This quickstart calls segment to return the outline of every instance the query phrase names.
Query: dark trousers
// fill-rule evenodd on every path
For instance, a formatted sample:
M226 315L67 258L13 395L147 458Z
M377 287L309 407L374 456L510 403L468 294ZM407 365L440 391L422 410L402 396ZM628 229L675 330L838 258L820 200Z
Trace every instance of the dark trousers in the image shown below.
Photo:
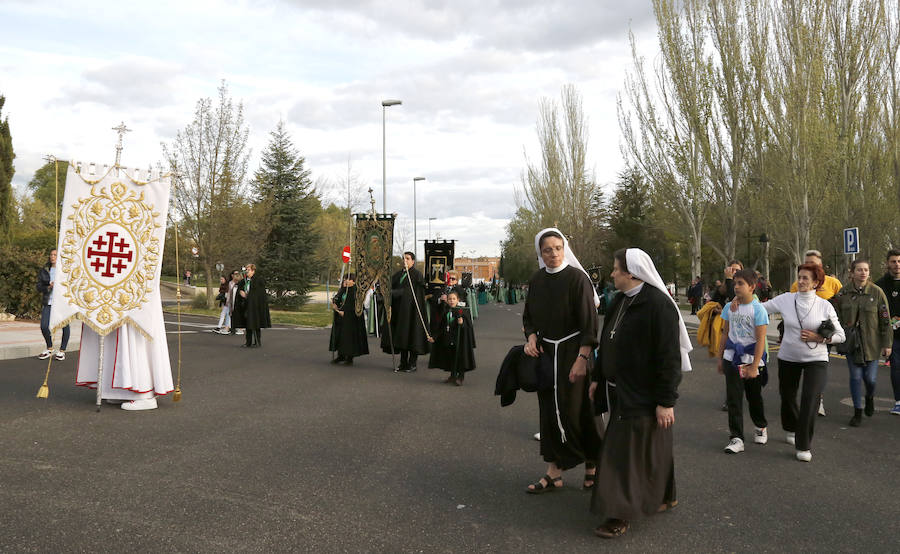
M48 350L52 348L52 334L49 327L51 308L50 304L42 307L40 328L46 343L46 346ZM62 338L60 350L65 351L70 337L70 326L66 325L62 331Z
M723 360L723 368L726 380L726 402L728 410L728 419L730 438L739 438L744 441L743 424L743 398L746 396L751 419L756 427L761 428L767 427L762 396L762 380L760 376L750 379L741 379L738 368L727 360Z
M255 345L261 346L261 329L257 328L257 329L246 328L245 331L246 342L246 346L250 346Z
M400 350L400 368L411 368L416 366L418 354L413 351L407 350Z
M782 426L785 431L796 433L795 441L796 449L803 451L810 450L810 446L813 435L818 407L818 399L826 384L828 362L823 361L807 362L792 362L778 359L779 373L779 390L781 398L781 414ZM797 402L797 390L801 390L799 408Z

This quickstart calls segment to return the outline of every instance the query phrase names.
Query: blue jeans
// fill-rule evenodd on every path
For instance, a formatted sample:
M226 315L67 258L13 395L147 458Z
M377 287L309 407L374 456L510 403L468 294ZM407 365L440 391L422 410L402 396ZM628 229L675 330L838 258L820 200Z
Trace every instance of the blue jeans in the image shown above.
M866 362L862 365L858 365L848 358L847 360L850 376L850 387L853 404L855 409L862 409L863 407L861 392L861 383L865 382L866 396L873 396L875 388L878 364L880 360L875 360Z
M895 338L893 342L891 355L889 359L891 371L891 379L895 402L900 402L900 339Z
M42 308L40 328L45 340L46 346L48 350L52 349L52 335L49 326L51 307L50 305L46 305ZM62 330L62 341L60 350L65 351L70 337L70 326L66 325Z

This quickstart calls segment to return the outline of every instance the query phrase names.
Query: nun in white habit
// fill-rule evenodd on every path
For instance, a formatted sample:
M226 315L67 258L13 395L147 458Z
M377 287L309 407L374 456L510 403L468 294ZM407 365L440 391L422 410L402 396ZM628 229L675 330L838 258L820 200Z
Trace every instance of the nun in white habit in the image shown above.
M585 488L593 488L600 440L593 418L592 407L588 397L588 374L592 360L592 350L597 346L598 323L596 295L589 277L572 252L564 235L557 228L547 228L535 236L535 246L540 268L529 280L529 291L523 312L523 322L526 340L525 354L541 358L541 365L550 374L547 387L537 392L540 412L540 452L548 467L545 475L538 481L528 486L527 492L535 494L554 491L562 487L561 472L585 462Z
M599 536L610 539L623 535L628 529L630 520L670 509L676 505L672 430L675 420L675 405L682 372L691 370L688 354L692 347L681 315L649 256L642 250L633 248L616 251L611 277L620 292L609 306L601 333L597 365L593 373L590 394L607 394L610 414L601 452L596 486L593 493L591 510L606 519L594 532Z

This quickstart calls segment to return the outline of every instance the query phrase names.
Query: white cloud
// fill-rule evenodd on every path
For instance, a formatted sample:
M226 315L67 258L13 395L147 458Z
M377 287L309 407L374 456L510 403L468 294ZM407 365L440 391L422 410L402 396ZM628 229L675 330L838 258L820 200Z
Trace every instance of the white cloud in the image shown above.
M537 154L534 126L541 97L557 98L562 84L573 83L582 93L590 127L592 161L602 182L611 181L621 166L614 99L631 59L626 35L631 22L642 43L653 45L651 3L598 0L483 0L378 2L374 0L230 1L220 0L117 3L98 0L0 2L0 94L4 94L17 156L14 183L23 187L48 154L84 160L111 161L116 137L111 127L124 120L133 131L126 136L123 163L143 166L161 159L160 142L171 142L176 132L190 122L198 98L214 97L221 78L226 80L233 98L243 101L250 132L251 174L275 124L282 118L314 176L338 180L345 176L348 155L361 180L372 186L380 209L382 202L382 98L401 98L404 104L387 109L387 207L408 222L412 216L412 176L426 175L417 192L420 237L431 216L433 230L480 254L497 254L507 220L516 211L512 196L524 165L523 151Z

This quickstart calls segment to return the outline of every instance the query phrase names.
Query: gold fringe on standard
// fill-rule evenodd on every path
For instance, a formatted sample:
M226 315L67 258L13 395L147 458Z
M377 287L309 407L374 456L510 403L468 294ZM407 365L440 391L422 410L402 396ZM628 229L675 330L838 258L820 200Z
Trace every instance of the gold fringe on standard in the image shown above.
M181 350L181 302L180 273L179 261L178 240L179 239L178 232L177 221L173 218L176 264L176 309L178 325L177 341L178 347L177 370L177 377L175 389L173 393L173 402L179 402L182 396L181 385L182 354Z

